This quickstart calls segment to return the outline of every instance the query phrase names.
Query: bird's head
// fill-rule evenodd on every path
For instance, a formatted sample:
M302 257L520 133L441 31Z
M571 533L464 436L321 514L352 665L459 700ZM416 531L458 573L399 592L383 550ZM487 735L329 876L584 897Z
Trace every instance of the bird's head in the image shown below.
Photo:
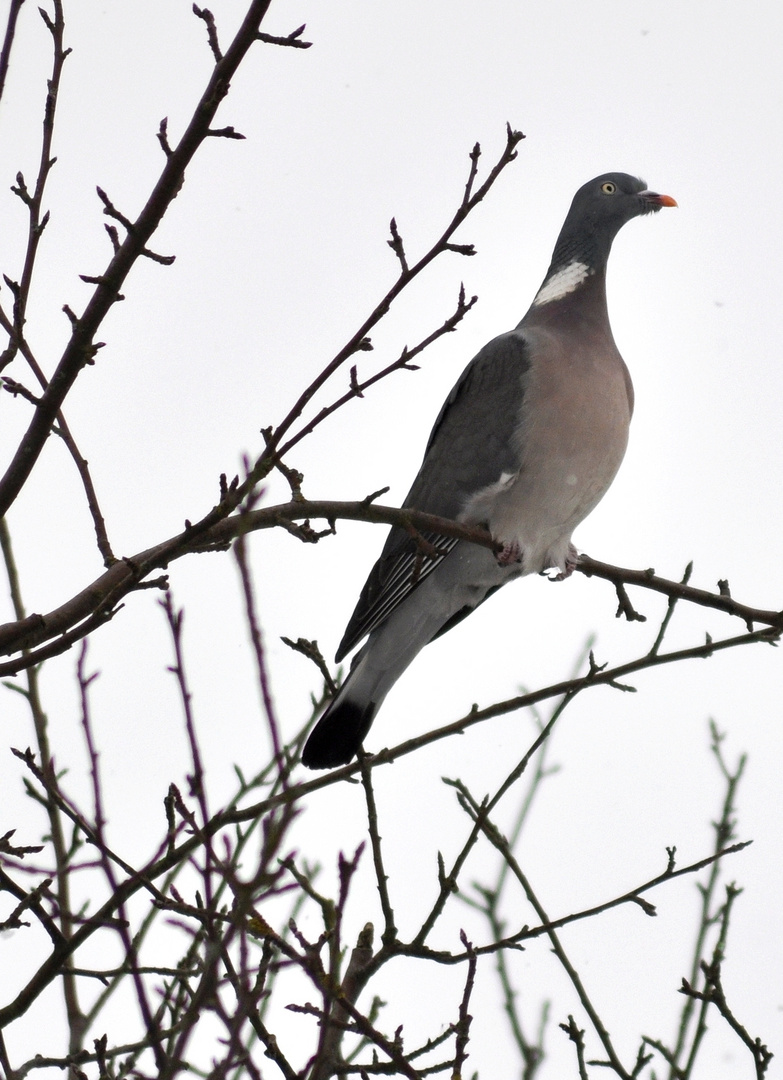
M602 268L606 261L613 241L620 228L634 217L655 212L664 207L678 206L674 198L649 190L643 180L625 173L613 172L597 177L585 184L576 192L556 245L552 263L553 268L577 260L594 271Z

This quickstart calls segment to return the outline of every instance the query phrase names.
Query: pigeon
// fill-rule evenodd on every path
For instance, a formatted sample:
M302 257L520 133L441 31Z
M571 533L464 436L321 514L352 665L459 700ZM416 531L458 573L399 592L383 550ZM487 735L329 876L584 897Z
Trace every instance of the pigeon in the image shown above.
M512 578L554 570L559 581L568 577L578 564L571 533L605 495L624 457L633 407L633 390L629 373L614 341L608 317L605 283L607 262L614 236L630 219L678 205L673 198L650 191L641 179L622 173L606 173L578 189L556 243L549 269L527 313L516 328L493 339L471 361L449 394L432 428L421 467L403 506L489 529L497 550L425 532L425 546L401 527L393 527L362 591L335 658L340 661L367 637L347 676L305 743L301 761L309 768L330 768L352 761L388 692L424 646L451 628Z

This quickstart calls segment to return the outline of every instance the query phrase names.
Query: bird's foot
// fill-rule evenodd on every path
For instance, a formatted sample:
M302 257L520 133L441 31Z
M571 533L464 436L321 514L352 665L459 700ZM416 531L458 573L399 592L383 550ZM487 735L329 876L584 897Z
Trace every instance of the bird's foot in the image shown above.
M579 560L578 552L573 544L569 544L568 551L566 555L565 564L563 570L558 574L551 578L550 580L558 582L563 581L570 577L576 568Z
M497 552L496 557L498 565L502 567L507 566L523 562L523 554L519 544L515 539L504 544L500 551Z

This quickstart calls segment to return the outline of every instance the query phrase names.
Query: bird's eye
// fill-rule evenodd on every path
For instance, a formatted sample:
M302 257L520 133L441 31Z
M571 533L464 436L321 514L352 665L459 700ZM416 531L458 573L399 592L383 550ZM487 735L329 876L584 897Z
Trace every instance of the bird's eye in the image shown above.
M617 189L615 183L608 181L601 185L601 190L604 194L609 195L613 195Z

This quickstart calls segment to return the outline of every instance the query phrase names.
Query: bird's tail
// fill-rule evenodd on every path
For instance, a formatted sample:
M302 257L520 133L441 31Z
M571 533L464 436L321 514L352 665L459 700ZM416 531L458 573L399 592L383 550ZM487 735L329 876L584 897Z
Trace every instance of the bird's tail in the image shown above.
M376 714L389 691L420 650L436 636L451 627L505 581L521 572L520 566L499 567L494 555L483 547L459 543L436 569L412 591L370 635L354 660L346 680L310 735L302 755L303 764L311 768L333 767L350 761L362 743Z
M380 702L360 700L357 694L352 692L352 677L356 671L354 667L309 736L302 754L302 763L309 768L319 769L335 767L349 762L354 757L370 727Z

